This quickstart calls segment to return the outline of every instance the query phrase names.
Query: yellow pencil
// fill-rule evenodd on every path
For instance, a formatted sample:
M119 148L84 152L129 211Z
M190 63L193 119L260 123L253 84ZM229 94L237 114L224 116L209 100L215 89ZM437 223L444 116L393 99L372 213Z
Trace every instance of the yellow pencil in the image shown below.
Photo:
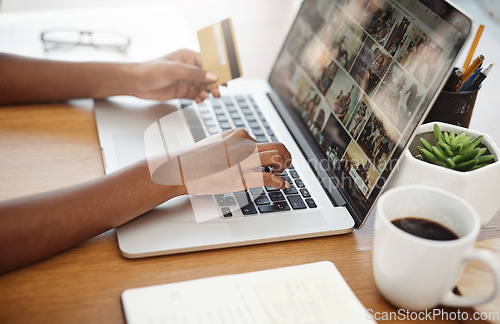
M477 46L480 39L485 26L484 25L480 25L477 31L475 36L468 54L463 66L464 70L467 70L471 61Z
M481 54L472 62L464 72L462 75L462 84L473 74L476 69L480 67L484 60L486 58Z

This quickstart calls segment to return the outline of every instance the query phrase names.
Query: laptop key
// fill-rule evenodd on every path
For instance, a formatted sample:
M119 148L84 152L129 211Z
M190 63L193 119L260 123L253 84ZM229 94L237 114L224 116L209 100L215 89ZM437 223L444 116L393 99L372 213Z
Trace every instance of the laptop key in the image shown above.
M285 200L285 199L284 195L280 192L278 191L274 191L276 192L270 192L269 194L269 198L273 201L281 201Z
M231 217L233 216L229 208L227 207L222 207L221 210L223 217Z
M304 188L305 186L302 180L300 179L296 179L295 181L295 185L299 188Z
M306 205L302 199L300 195L288 195L287 198L291 205L293 209L303 209L307 208Z
M291 186L288 188L283 189L283 191L286 195L297 194L298 192L295 186Z
M202 119L207 119L205 120L212 119L212 114L208 111L205 111L201 112L201 115Z
M219 123L228 122L228 117L227 119L226 115L216 115L216 117L219 122Z
M249 115L253 115L253 113L251 109L247 106L245 107L241 107L241 106L240 104L241 110L244 113L242 114Z
M312 196L310 194L308 190L309 189L303 188L305 189L300 189L300 192L304 198L308 198Z
M255 203L259 206L264 205L269 205L270 203L270 201L268 197L266 196L260 196L255 199Z
M238 203L243 214L244 215L257 214L257 211L248 193L244 191L240 191L234 193L236 200Z
M250 128L255 129L259 129L261 128L258 122L256 121L252 122L249 123Z
M219 100L215 99L214 100L213 98L212 103L213 108L220 108L221 106L221 104Z
M215 195L214 197L219 205L220 207L225 206L225 202L224 197L223 195Z
M251 196L253 197L257 197L261 195L265 195L265 190L261 187L257 187L253 188L250 188L249 191Z
M257 135L259 136L255 136L255 139L258 141L256 142L263 143L268 142L268 140L266 136L264 135Z
M240 128L245 126L245 124L243 120L239 118L235 118L234 120L233 118L233 122L236 127Z
M220 108L214 108L214 111L216 115L225 115L224 110L223 111L222 107L218 107Z
M296 170L292 169L293 170L289 170L289 173L291 177L295 179L295 178L299 178L299 176Z
M232 105L226 107L228 111L230 114L234 113L239 115L239 113L237 111L236 107Z
M317 206L313 199L312 198L309 198L305 199L307 205L311 208L316 208Z
M207 127L214 127L216 124L214 120L212 119L205 119L205 121L204 122Z
M236 119L241 119L241 118L240 114L236 111L230 111L229 116L230 114L230 116L233 120L234 122L235 120Z
M255 116L251 115L246 115L246 119L248 122L252 122L256 121L256 120Z
M225 197L224 196L224 200L225 206L235 206L236 204L236 202L234 198L235 197L229 196Z
M216 134L219 133L219 129L215 126L211 126L213 127L207 127L207 130L210 135Z
M265 135L264 131L260 128L256 128L258 129L253 129L253 134L256 136L265 136Z
M290 208L287 202L285 201L279 201L281 202L277 202L270 205L263 206L259 206L258 208L261 213L275 212L279 211L283 211L290 210Z
M243 214L244 215L257 214L257 211L253 203L250 203L245 206L241 208L241 210Z
M234 195L239 206L241 207L245 206L251 202L252 201L250 198L250 197L247 192L243 191L237 191L239 192L235 192Z
M235 198L231 196L215 195L215 198L220 207L235 206L236 204Z

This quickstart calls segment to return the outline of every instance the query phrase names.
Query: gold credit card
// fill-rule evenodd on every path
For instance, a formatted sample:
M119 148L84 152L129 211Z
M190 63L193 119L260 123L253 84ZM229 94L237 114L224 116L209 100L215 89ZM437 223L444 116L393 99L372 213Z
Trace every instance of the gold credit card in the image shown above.
M200 47L200 51L202 64L202 68L206 71L214 73L218 75L218 80L208 85L207 88L212 88L218 85L223 84L242 75L240 62L235 40L233 26L231 18L228 18L198 31L198 39Z

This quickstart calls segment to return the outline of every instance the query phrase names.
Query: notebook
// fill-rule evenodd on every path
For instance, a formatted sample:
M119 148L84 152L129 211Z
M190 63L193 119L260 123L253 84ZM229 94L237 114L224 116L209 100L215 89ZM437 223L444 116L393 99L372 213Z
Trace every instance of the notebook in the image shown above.
M362 226L411 138L416 127L421 123L452 69L454 61L470 34L471 20L445 1L339 0L304 0L267 80L239 79L231 81L222 91L223 99L210 98L197 107L182 100L158 102L118 96L95 102L95 114L106 172L110 173L146 156L145 132L156 124L165 122L163 137L175 140L174 146L185 147L206 136L231 128L242 127L261 141L282 141L292 154L294 168L281 175L290 178L293 189L290 193L266 188L256 195L249 191L216 196L188 196L178 197L117 228L118 246L125 257L133 258L347 233ZM177 121L169 119L173 112L185 106ZM251 203L240 205L241 197L250 199Z
M273 323L375 323L372 310L365 309L340 274L333 263L326 261L232 275L221 276L147 287L129 289L123 292L121 298L126 320L128 324L143 323L254 323L258 324Z

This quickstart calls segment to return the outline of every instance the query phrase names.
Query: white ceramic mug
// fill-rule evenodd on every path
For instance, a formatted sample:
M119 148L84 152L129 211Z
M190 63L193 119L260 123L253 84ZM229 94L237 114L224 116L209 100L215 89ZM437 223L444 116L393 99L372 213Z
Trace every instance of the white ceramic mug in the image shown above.
M379 290L389 302L398 307L414 311L418 311L435 307L440 304L445 306L466 307L485 303L496 297L499 291L500 279L500 262L493 253L486 250L476 249L474 245L480 230L480 218L470 204L457 196L429 186L411 185L394 188L384 193L377 203L376 212L373 254L373 268L375 280ZM484 263L491 269L495 282L492 293L481 297L462 297L454 294L453 290L468 260L478 260ZM443 241L425 239L408 233L395 226L391 221L407 217L421 218L437 222L457 234L458 239Z

